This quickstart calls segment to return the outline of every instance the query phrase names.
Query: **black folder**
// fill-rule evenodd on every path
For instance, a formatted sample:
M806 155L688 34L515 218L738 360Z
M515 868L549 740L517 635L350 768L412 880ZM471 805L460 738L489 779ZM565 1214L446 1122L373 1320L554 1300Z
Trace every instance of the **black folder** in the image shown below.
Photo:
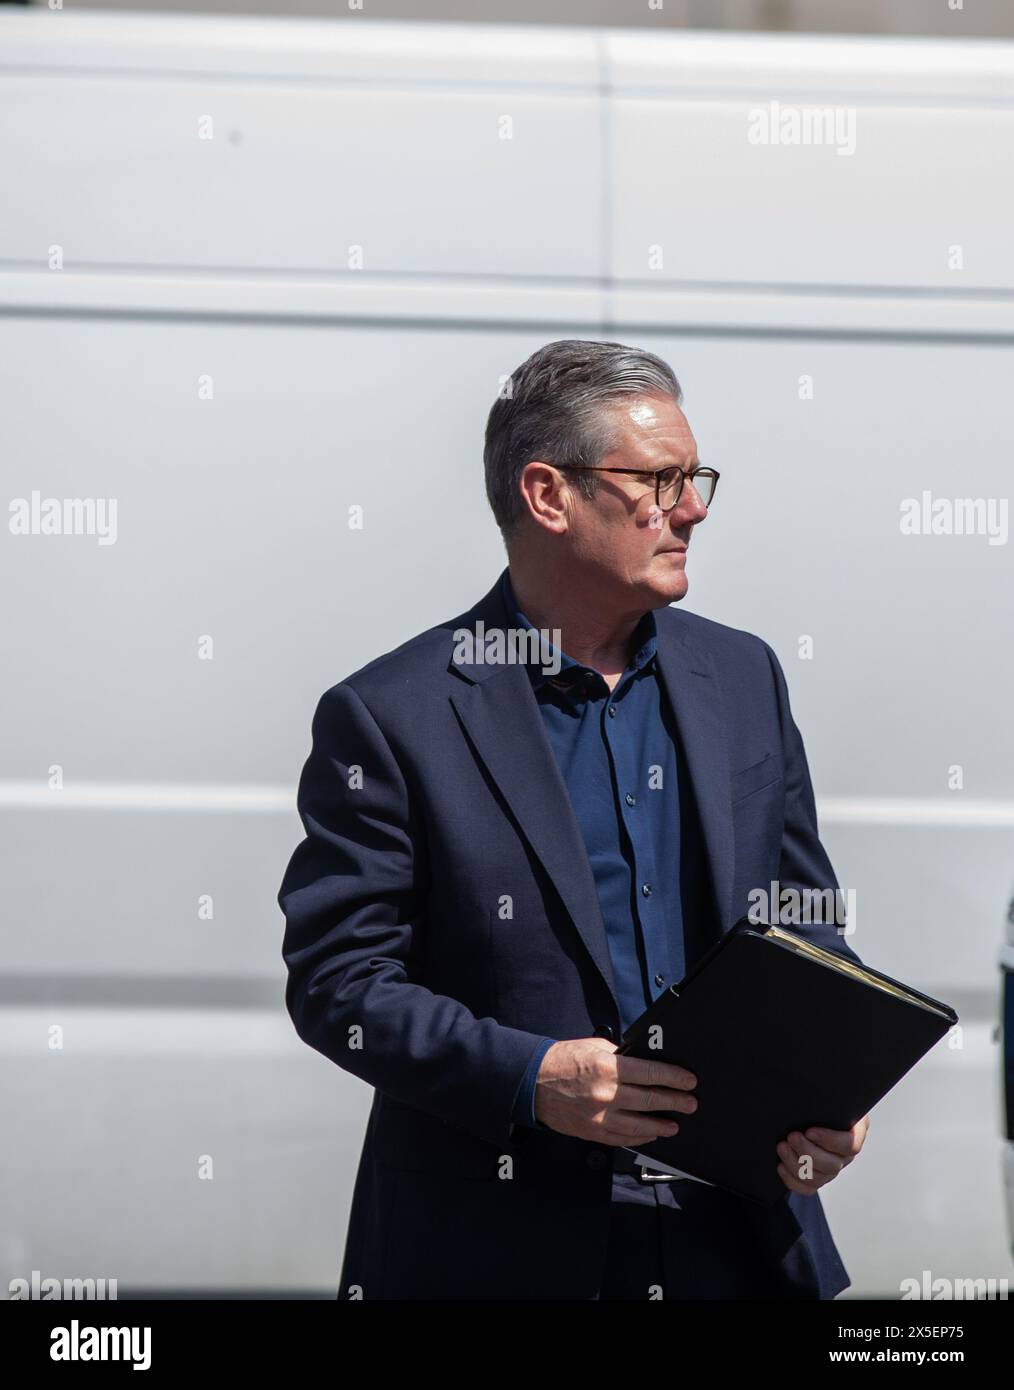
M648 1161L770 1206L789 1191L778 1174L776 1145L790 1133L816 1126L847 1131L872 1108L958 1020L954 1009L864 965L860 965L782 927L743 920L728 931L689 974L658 997L624 1034L617 1053L679 1064L694 1073L699 1109L692 1114L656 1111L679 1123L679 1133L635 1147Z

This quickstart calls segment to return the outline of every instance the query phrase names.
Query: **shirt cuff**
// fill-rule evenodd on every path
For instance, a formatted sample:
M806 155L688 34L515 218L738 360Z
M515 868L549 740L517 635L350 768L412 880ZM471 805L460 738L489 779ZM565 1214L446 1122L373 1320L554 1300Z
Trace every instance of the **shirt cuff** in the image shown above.
M545 1054L555 1043L556 1039L544 1038L533 1054L519 1088L512 1113L512 1123L538 1128L546 1128L536 1118L534 1108L535 1089L538 1072Z

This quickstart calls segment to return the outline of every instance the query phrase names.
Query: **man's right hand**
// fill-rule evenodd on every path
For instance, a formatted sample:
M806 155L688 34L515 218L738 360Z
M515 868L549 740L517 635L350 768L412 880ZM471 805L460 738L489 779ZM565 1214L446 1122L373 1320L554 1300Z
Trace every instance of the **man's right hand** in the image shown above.
M697 1084L697 1078L683 1067L665 1062L618 1055L614 1044L598 1037L555 1042L542 1059L535 1086L535 1116L541 1123L558 1132L607 1145L632 1147L678 1132L679 1123L654 1117L644 1112L668 1110L691 1114L698 1108L697 1098L687 1093Z

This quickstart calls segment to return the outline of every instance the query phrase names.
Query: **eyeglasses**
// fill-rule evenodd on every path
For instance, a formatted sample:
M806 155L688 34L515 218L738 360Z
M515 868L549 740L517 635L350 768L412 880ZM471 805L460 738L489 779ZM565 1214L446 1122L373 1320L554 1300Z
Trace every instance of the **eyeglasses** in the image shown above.
M687 474L679 465L655 471L618 468L592 468L579 465L555 465L562 471L601 472L632 475L640 477L654 477L655 505L663 513L669 513L679 503L685 479L689 478L705 507L709 507L714 497L720 473L711 467L698 468Z

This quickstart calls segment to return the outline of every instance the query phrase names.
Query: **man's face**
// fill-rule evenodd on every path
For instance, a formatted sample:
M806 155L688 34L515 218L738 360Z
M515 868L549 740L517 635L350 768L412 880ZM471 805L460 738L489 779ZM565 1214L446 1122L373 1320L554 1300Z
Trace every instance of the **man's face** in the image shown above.
M670 397L631 397L608 408L611 420L618 428L616 448L600 460L598 467L644 470L644 476L599 473L597 494L588 501L572 490L573 506L569 530L575 554L584 568L596 570L605 587L619 595L628 594L634 608L660 607L683 598L687 591L686 554L694 526L709 514L690 480L685 481L677 506L667 513L656 509L654 480L650 475L657 470L679 465L688 472L699 465L696 442L684 414Z

